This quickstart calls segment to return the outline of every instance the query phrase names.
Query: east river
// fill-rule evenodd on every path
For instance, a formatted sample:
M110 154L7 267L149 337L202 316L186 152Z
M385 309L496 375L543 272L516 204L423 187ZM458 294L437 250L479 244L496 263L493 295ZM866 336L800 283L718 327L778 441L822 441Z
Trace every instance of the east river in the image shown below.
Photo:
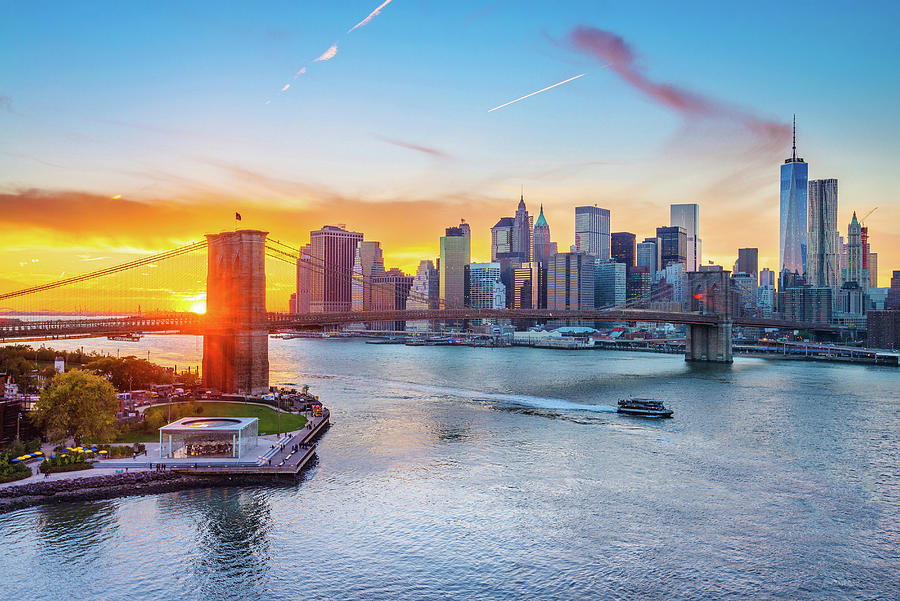
M599 351L380 346L357 341L270 340L272 384L308 384L332 410L333 426L320 441L317 460L297 485L206 489L72 505L45 505L0 515L0 598L33 600L348 599L899 599L900 591L900 369L883 367L737 359L733 366L692 366L679 356ZM198 365L201 349L195 338L149 336L138 344L94 340L51 343L56 347L128 352L178 366ZM613 414L615 401L628 395L663 398L676 417L654 422Z

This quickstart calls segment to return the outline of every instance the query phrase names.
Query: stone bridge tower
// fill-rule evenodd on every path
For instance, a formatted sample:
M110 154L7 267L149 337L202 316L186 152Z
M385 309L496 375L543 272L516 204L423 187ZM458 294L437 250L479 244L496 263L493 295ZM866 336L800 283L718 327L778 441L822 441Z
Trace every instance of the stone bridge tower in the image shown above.
M689 297L687 311L716 316L718 323L714 325L698 325L690 324L686 326L685 361L733 363L732 332L732 313L733 303L730 285L730 271L705 271L703 272L688 272Z
M207 235L208 255L206 325L203 348L203 381L208 388L226 393L257 394L268 392L268 329L266 309L265 246L267 232L255 230L240 230Z

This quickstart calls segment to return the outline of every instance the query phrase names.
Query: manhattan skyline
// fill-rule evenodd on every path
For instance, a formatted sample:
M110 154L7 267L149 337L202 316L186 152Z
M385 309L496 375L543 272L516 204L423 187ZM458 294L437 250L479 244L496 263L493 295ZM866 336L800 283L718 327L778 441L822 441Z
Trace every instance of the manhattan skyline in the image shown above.
M611 231L630 231L642 238L668 222L669 204L700 203L704 260L730 266L740 247L759 247L759 266L778 270L779 166L790 153L790 116L798 114L798 154L808 162L810 179L839 179L838 231L845 232L854 211L860 216L879 206L867 226L880 263L879 285L887 286L891 267L900 263L898 175L892 167L900 136L900 119L891 103L899 89L889 67L900 55L889 28L896 6L865 14L836 3L802 11L803 28L771 18L777 5L760 6L739 25L699 7L654 6L650 11L572 2L549 13L536 3L415 4L394 0L363 24L380 3L304 4L273 3L265 12L200 3L181 7L99 4L85 6L8 4L2 8L0 46L9 60L0 84L0 230L8 248L0 262L0 287L76 273L192 240L232 224L233 210L241 211L245 225L271 231L276 238L306 243L310 231L338 222L381 242L386 263L413 274L420 260L436 258L443 228L464 218L472 227L472 260L490 260L490 228L518 198L522 184L530 212L542 206L561 250L574 243L574 206L596 204L611 211ZM490 113L490 109L583 72L583 77Z

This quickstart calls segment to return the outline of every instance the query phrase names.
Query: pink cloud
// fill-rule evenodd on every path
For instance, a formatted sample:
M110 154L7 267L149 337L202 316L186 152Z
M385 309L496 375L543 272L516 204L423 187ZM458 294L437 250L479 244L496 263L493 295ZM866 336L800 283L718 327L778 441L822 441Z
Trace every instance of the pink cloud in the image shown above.
M647 77L636 63L635 53L631 47L622 37L610 32L587 26L580 26L569 32L568 43L572 49L596 59L613 70L621 77L652 100L688 117L723 118L737 121L756 134L769 138L782 138L786 140L791 133L788 125L761 118L747 111L672 84L656 82Z

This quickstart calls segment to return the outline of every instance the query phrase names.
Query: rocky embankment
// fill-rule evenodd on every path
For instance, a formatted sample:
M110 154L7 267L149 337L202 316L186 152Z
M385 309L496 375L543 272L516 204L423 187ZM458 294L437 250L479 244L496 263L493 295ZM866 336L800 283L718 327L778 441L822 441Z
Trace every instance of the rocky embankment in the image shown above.
M150 494L195 488L211 487L238 483L230 476L195 476L174 472L134 472L128 473L30 483L0 489L0 513L6 512L24 507L46 503L59 503L77 501L88 501L134 495Z

